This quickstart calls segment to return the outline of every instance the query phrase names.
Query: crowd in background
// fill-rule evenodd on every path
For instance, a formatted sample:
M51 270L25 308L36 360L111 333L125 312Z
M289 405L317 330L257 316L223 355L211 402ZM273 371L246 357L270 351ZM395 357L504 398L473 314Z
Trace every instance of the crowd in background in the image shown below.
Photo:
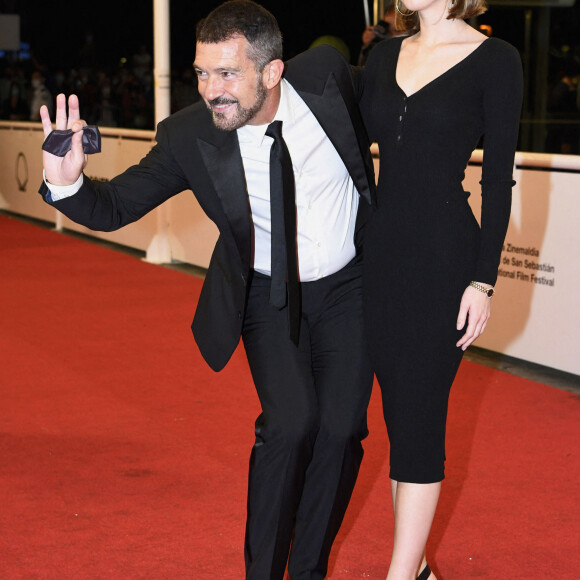
M558 60L559 66L556 70L550 83L550 88L547 98L547 109L549 117L552 123L548 129L546 137L546 147L547 151L564 154L580 154L580 43L573 47L565 45L558 49L552 48L551 57Z
M14 55L0 59L0 119L16 121L39 121L39 108L45 103L53 113L56 94L77 94L81 102L83 118L90 124L138 129L154 129L154 99L153 58L145 44L136 45L130 58L120 58L115 65L104 65L92 34L88 31L78 52L77 66L66 69L46 66L32 53L24 59ZM557 153L580 154L580 43L574 46L550 47L550 77L547 97L545 151ZM171 82L171 113L199 100L193 69L191 65L179 70L173 70ZM391 5L377 24L363 31L361 39L362 49L354 62L362 66L375 43L397 34L394 28L394 13Z
M145 44L136 47L133 56L128 59L121 58L116 66L105 66L99 62L97 49L91 34L87 34L84 44L79 53L79 66L66 70L58 68L53 70L43 64L32 54L27 59L7 58L0 60L0 119L18 121L39 121L39 109L44 103L53 114L55 97L60 93L78 95L82 108L82 115L88 124L139 129L154 129L154 98L153 59ZM192 66L184 70L172 71L171 110L175 112L199 99Z

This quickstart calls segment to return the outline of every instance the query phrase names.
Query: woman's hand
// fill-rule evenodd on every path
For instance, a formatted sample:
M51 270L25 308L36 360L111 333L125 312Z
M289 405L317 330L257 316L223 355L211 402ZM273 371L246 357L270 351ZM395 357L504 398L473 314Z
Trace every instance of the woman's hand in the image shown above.
M469 285L463 294L460 306L459 314L457 320L457 330L464 329L467 321L467 327L465 333L461 339L457 342L456 346L462 348L463 352L484 332L487 322L491 314L491 299L483 292ZM487 288L491 288L489 284L478 283Z
M46 180L50 183L56 185L70 185L76 182L87 163L87 155L83 152L82 137L82 129L87 123L80 119L79 102L76 95L70 95L68 102L69 109L67 118L66 103L66 96L60 93L57 97L56 122L56 130L62 130L71 129L73 132L71 148L64 157L59 157L43 150L43 162ZM52 125L47 106L42 106L40 112L45 138L52 132Z

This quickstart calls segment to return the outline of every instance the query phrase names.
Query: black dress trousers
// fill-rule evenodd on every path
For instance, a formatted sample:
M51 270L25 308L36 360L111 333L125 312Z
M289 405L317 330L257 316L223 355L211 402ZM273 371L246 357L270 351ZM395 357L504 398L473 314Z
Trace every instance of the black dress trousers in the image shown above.
M291 547L288 569L293 580L311 580L325 578L332 543L339 529L355 483L363 454L361 442L367 435L366 412L372 387L373 375L364 340L360 258L356 259L340 271L320 280L301 284L302 306L299 343L295 345L290 338L287 308L279 309L269 304L270 278L254 272L251 284L242 337L262 409L255 425L256 438L250 461L247 522L245 548L247 580L282 580Z

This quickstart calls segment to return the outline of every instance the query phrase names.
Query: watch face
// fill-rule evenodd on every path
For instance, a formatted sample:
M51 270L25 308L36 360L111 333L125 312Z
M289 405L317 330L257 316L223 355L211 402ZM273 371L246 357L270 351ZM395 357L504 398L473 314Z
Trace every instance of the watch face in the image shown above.
M491 298L494 294L494 290L495 289L491 288L486 291L487 295L487 296Z

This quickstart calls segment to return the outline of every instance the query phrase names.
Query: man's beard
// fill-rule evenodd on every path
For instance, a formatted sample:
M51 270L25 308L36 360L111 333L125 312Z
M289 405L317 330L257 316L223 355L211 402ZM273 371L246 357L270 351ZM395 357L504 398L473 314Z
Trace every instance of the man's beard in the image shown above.
M241 107L239 101L222 97L218 97L205 104L211 113L213 122L218 129L226 131L233 131L247 124L251 121L262 108L267 96L267 92L263 85L259 82L256 88L256 97L252 106L248 108ZM213 108L214 105L235 104L235 112L232 117L227 117L225 114L216 112Z

